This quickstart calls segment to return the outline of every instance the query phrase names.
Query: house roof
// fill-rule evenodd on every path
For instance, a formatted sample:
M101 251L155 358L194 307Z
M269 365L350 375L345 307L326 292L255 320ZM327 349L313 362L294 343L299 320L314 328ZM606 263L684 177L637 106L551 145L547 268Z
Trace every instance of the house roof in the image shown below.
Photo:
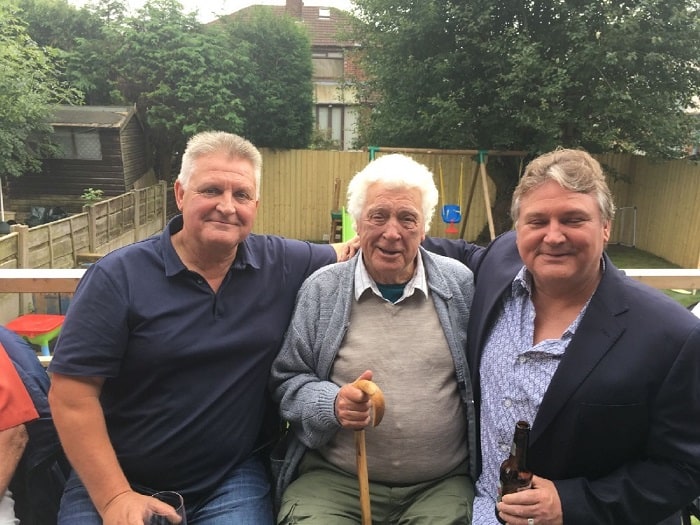
M355 43L347 38L345 33L349 33L352 15L342 9L314 6L302 6L301 21L309 33L312 47L354 47ZM286 6L253 5L239 10L234 13L222 16L223 19L232 18L246 19L251 17L255 9L265 8L270 10L277 16L290 15Z
M51 118L50 124L55 127L82 127L105 128L121 128L128 122L135 113L135 108L127 106L80 106L58 105Z

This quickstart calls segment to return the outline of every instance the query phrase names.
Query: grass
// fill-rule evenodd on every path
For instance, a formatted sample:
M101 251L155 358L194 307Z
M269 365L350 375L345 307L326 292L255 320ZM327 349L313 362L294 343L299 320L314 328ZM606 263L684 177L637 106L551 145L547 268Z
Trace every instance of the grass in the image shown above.
M606 251L614 263L618 268L680 268L679 266L668 261L662 258L638 249L614 244L612 244L607 247ZM663 290L664 293L677 301L684 306L687 307L700 301L700 294L693 294L689 292L681 292L670 290Z

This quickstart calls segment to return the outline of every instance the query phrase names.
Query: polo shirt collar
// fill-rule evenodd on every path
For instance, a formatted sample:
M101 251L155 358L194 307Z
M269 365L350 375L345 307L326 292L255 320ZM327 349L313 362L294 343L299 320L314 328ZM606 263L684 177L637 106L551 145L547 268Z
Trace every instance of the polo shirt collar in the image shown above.
M161 234L161 241L165 273L167 277L173 276L187 269L177 254L172 243L171 236L180 231L183 226L183 220L182 215L177 215L172 218L164 229Z
M170 277L188 269L177 254L172 242L171 236L182 230L184 224L182 215L180 214L172 218L160 235L163 248L163 258L166 276ZM232 265L232 269L244 269L249 266L255 269L260 269L261 265L260 254L253 253L249 248L245 240L238 245L236 256Z

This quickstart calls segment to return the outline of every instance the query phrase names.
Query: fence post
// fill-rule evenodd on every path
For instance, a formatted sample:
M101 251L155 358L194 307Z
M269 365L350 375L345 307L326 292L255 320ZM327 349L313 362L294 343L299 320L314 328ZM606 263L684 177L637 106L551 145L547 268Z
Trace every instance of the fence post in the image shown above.
M134 197L134 203L133 210L134 218L133 216L134 232L134 240L138 241L142 239L141 226L140 220L141 216L140 210L141 206L142 190L133 190L129 193L133 193Z
M28 234L29 226L22 224L11 225L11 231L17 233L17 268L31 268L29 259L28 238ZM20 293L18 296L18 313L22 314L31 310L31 306L33 306L33 298L31 293Z
M165 228L167 223L167 195L168 187L166 181L160 180L159 184L161 188L161 230Z
M18 233L17 242L17 268L30 268L29 254L28 249L28 232L29 226L21 224L17 224L11 226L11 231Z
M96 215L95 208L94 204L83 205L83 211L87 213L88 221L88 228L89 250L92 253L96 253L97 249L97 238Z

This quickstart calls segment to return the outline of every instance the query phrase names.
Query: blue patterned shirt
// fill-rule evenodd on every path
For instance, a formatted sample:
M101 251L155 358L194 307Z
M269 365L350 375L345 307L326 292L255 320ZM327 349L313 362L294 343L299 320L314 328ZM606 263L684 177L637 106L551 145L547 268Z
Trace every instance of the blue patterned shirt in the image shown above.
M588 303L559 339L546 339L533 346L535 311L531 298L532 288L532 277L524 266L515 278L509 290L504 294L500 313L485 343L480 368L481 395L480 436L482 455L482 472L477 481L473 515L473 525L498 525L495 510L500 465L510 452L516 421L523 420L533 423L544 394L585 311Z

